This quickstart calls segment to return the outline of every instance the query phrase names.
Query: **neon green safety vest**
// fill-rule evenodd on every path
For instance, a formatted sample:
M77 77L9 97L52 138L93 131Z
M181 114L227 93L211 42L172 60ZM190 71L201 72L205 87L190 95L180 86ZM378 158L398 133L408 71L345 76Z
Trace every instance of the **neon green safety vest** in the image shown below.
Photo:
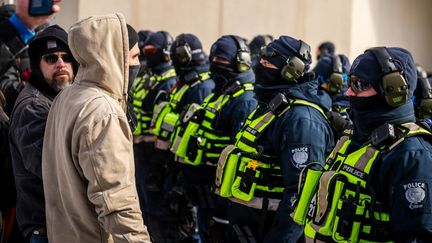
M369 179L373 171L375 161L384 153L389 152L407 137L422 135L431 136L432 134L415 123L408 123L396 128L402 133L402 137L385 146L368 144L354 152L346 154L351 141L347 135L339 140L334 149L327 159L327 164L323 168L317 164L310 164L304 168L300 176L299 188L299 199L293 215L294 221L301 225L305 225L306 242L391 242L388 227L390 220L389 214L380 203L375 201L369 186Z
M136 130L132 133L135 135L139 135L150 134L150 124L153 114L153 110L143 110L143 102L150 92L152 92L158 85L164 81L177 76L173 67L160 75L154 75L149 78L140 77L136 79L132 88L133 100L133 109L135 114L137 118L137 125Z
M228 145L222 152L218 162L216 177L216 192L219 196L228 198L233 201L255 208L263 208L263 198L277 199L280 200L284 189L282 178L282 174L280 166L275 164L276 157L262 154L257 151L257 139L269 125L273 122L275 118L282 115L292 107L298 105L302 105L311 107L317 110L327 119L325 114L321 107L313 103L303 100L290 100L286 108L278 114L269 111L262 115L254 118L257 109L251 114L242 129L237 135L235 145ZM273 210L277 209L277 204Z
M199 74L200 79L196 81L191 84L185 84L179 88L176 87L170 95L170 99L169 102L161 102L155 106L153 115L151 123L152 133L160 139L166 140L170 140L172 134L179 118L179 114L180 113L176 112L177 105L182 99L185 93L191 88L203 81L210 79L209 72L203 72Z
M231 141L230 133L214 129L214 122L223 106L237 97L241 95L246 91L251 91L254 89L252 83L247 83L242 86L238 85L240 89L230 94L224 94L217 96L213 93L205 99L202 105L198 109L191 106L181 119L179 125L176 126L176 131L174 136L173 143L171 150L176 156L176 160L180 162L196 166L201 164L216 165L221 152Z

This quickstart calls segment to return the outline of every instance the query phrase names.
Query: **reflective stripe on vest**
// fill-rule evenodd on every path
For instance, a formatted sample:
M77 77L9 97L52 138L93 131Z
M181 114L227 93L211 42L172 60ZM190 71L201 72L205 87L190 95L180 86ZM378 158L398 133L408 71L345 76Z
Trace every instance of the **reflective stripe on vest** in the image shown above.
M383 206L372 197L368 183L375 163L382 153L387 153L407 138L420 135L432 136L430 132L414 123L406 123L398 127L404 135L389 146L374 146L368 144L354 152L347 154L351 140L347 137L341 138L328 158L324 169L306 167L304 180L300 178L304 185L299 192L299 199L292 218L299 224L305 224L305 230L306 242L320 241L327 242L388 242L392 238L389 234L389 226L390 216Z
M135 81L132 88L133 102L133 109L135 114L137 118L137 127L133 134L138 135L150 134L150 125L153 113L153 110L144 110L142 106L143 106L143 102L150 92L154 90L160 83L176 76L174 68L172 68L159 75L154 75L148 79L142 77L138 77Z
M227 132L214 129L214 121L222 108L229 102L241 95L246 91L253 91L253 85L249 83L243 85L241 89L232 94L223 94L217 97L216 97L214 92L205 99L201 108L204 109L203 115L200 117L190 121L181 124L177 127L172 150L177 156L177 160L184 163L197 166L197 165L204 164L215 166L222 150L230 143L231 139Z
M256 152L255 147L256 147L255 140L262 132L273 120L276 116L271 112L267 112L267 113L256 119L252 123L248 117L248 119L245 124L247 127L240 133L236 135L237 142L236 146L243 149L248 152ZM308 106L314 108L321 113L327 121L327 117L321 107L311 102L306 101L296 99L298 100L290 100L291 103L289 104L288 109L292 106L301 105ZM249 116L249 117L253 117L255 112Z
M248 118L242 129L236 136L236 144L223 150L219 159L216 177L216 193L223 197L227 197L233 201L242 201L244 205L251 207L257 207L253 202L255 197L261 198L280 199L284 188L280 166L275 164L276 157L262 154L257 151L257 139L263 132L274 120L277 116L270 111L255 118L256 109ZM284 112L297 105L309 106L317 110L326 118L325 114L321 107L313 103L303 100L291 100Z

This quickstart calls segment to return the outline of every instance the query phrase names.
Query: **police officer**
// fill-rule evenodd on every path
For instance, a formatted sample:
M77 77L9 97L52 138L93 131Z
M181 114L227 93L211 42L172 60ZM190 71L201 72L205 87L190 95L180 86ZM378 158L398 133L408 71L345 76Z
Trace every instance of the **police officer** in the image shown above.
M344 112L349 106L348 98L345 95L345 93L348 88L348 75L351 66L348 57L342 54L337 55L327 55L318 60L316 65L313 70L320 84L320 88L321 88L328 92L332 98L333 103L331 109L339 112Z
M138 35L138 46L140 50L140 57L139 55L140 63L140 72L138 73L138 77L143 77L147 75L150 75L150 71L147 65L147 62L146 57L144 54L144 48L145 44L153 32L149 30L142 30L137 33Z
M333 42L329 41L323 41L318 47L316 51L316 56L317 60L318 60L323 57L327 55L335 55L335 46Z
M263 34L265 35L258 35L253 38L249 44L249 46L252 58L252 67L256 65L259 61L260 57L259 58L259 53L262 47L267 45L273 40L273 36L268 34Z
M141 33L141 42L138 43L143 54L143 59L146 60L147 70L136 79L132 87L133 105L134 112L137 117L137 127L133 133L135 165L135 174L138 194L140 201L140 206L145 219L144 222L148 225L150 233L152 233L151 221L146 217L150 214L154 214L162 195L153 192L145 182L146 179L149 175L149 159L153 152L155 138L150 130L150 124L153 113L153 109L156 97L161 92L168 92L174 85L176 81L176 73L169 58L169 51L172 37L166 32L160 31L158 32L150 33L146 40L142 43L144 37Z
M375 47L367 50L354 60L350 73L350 87L346 93L350 100L351 110L350 114L354 123L354 134L350 137L345 137L338 141L325 166L325 170L315 167L307 170L303 189L293 218L300 223L306 222L305 233L308 242L313 242L314 239L326 242L357 242L361 241L386 242L428 242L432 239L431 188L432 181L431 164L432 155L431 132L420 123L416 123L412 97L417 82L416 67L411 54L405 49L394 47Z
M305 42L288 36L282 36L272 42L262 51L260 63L254 68L256 79L255 92L258 98L259 106L251 115L236 137L236 143L224 149L219 159L216 178L216 191L218 195L229 198L232 203L228 210L228 217L233 234L233 241L242 241L249 239L257 241L276 242L284 241L289 242L294 242L302 235L302 228L291 220L289 216L293 210L292 204L296 197L298 175L301 169L311 162L323 162L330 151L334 143L333 133L325 115L325 111L330 109L331 99L329 95L318 88L318 81L314 79L312 75L306 72L311 61L310 48Z
M352 123L349 119L348 113L349 111L349 104L348 97L344 95L348 87L348 74L351 66L349 60L345 55L340 54L338 55L327 55L319 59L313 70L320 85L319 88L327 92L332 97L332 107L331 112L328 112L327 115L338 137L342 136L343 133L349 133L352 127Z
M417 119L424 119L427 123L432 124L431 120L432 116L432 88L431 79L428 78L426 72L422 66L418 65L416 66L417 74L417 86L414 92L414 106Z
M226 231L226 210L225 203L218 197L214 197L213 188L217 162L221 151L229 144L233 143L235 136L250 113L256 108L257 102L254 97L253 84L255 80L251 65L251 57L247 46L243 39L234 35L226 35L221 37L212 45L210 55L210 63L211 77L214 81L216 86L212 94L207 97L201 107L194 112L191 120L183 119L188 117L188 112L182 117L176 129L177 133L171 149L176 155L176 160L183 163L181 169L184 174L184 185L186 193L194 205L198 205L198 220L201 239L205 242L220 242L227 239L223 236Z
M156 105L152 120L152 132L156 137L155 150L150 159L150 171L151 175L146 179L148 185L153 185L152 190L159 192L165 195L164 203L157 206L162 209L163 213L173 215L178 218L180 212L174 212L170 209L184 209L180 206L176 205L177 200L172 198L177 196L178 189L173 186L178 183L178 170L174 165L174 157L169 150L171 140L171 136L180 114L184 108L193 103L201 104L206 97L211 93L214 88L214 82L210 79L209 70L208 59L202 47L201 41L195 35L185 33L176 37L171 47L170 56L177 74L177 83L165 99L160 102ZM160 217L156 219L160 224L160 228L164 230L158 237L166 238L175 237L177 233L172 231L172 226L177 224L177 222L163 222L170 217Z

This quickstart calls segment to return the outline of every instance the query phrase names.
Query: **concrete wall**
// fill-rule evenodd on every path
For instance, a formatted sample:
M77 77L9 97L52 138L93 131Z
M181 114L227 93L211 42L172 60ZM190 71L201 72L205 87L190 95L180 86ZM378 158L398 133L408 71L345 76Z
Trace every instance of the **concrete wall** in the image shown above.
M377 1L371 0L367 1L361 0L353 0L351 36L350 53L351 57L357 55L367 48L373 46L399 46L410 50L414 57L415 61L425 67L427 70L432 71L432 54L429 49L432 42L432 19L430 15L432 8L432 1L428 0L381 0Z
M432 1L427 0L264 0L118 0L61 0L62 12L56 16L54 21L67 29L75 22L91 15L119 12L124 14L128 22L138 30L145 29L154 31L161 30L167 30L174 36L184 32L195 33L202 41L207 52L212 44L222 34L237 34L250 39L259 34L271 34L276 37L283 34L302 39L309 43L314 51L320 42L327 40L333 41L336 45L338 53L346 54L352 60L366 49L373 46L401 46L411 51L416 61L432 72L432 56L428 48L432 40L432 19L428 16L432 8Z

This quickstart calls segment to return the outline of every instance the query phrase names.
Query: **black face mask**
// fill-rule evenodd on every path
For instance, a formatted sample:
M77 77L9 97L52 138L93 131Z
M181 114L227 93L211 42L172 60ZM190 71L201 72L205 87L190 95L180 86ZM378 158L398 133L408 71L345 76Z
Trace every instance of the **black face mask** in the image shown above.
M258 63L258 64L254 66L254 70L256 82L256 84L269 84L280 83L282 84L287 83L285 79L281 76L280 71L279 69L269 68L264 66L260 63Z
M162 55L163 57L163 50L160 49L159 48L155 54L150 56L150 55L146 57L148 67L151 68L153 68L157 66L162 63L166 62L165 60L164 62Z
M137 118L133 110L133 101L132 96L130 93L133 84L135 80L140 69L140 65L130 65L129 68L128 90L127 101L127 109L126 113L131 131L133 132L136 128L137 120Z
M211 78L214 80L215 84L215 88L216 90L220 90L230 83L230 80L235 78L238 74L230 67L226 65L215 64L211 64L210 66Z
M128 88L128 93L129 93L136 78L140 69L141 65L137 64L139 65L130 65L129 67L129 71Z
M379 95L373 95L375 96L365 97L349 97L350 105L351 108L360 111L370 111L387 110L391 107L386 104L385 98Z

